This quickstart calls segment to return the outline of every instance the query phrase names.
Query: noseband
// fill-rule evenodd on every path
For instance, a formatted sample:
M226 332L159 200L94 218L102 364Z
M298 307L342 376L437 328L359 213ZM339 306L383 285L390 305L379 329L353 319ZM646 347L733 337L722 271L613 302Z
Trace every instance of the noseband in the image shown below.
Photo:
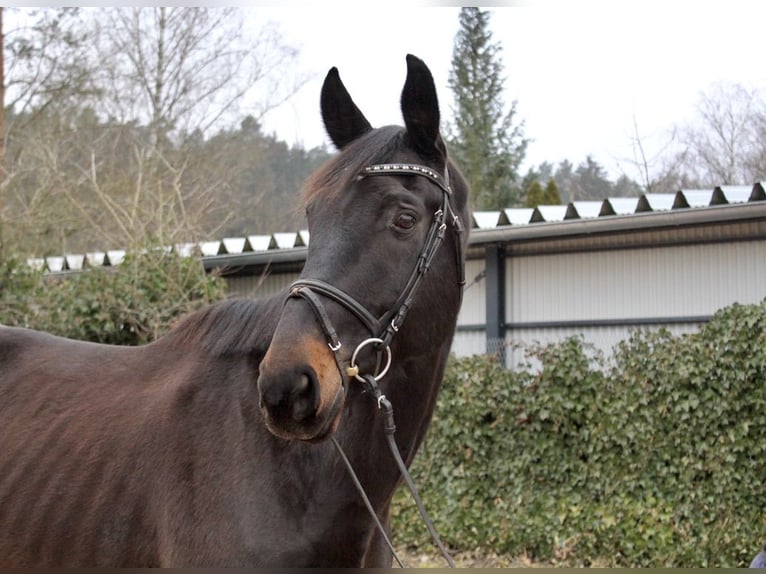
M375 164L363 169L357 180L375 176L414 175L425 177L437 185L442 192L442 203L440 209L435 212L423 246L419 254L417 262L403 290L390 310L377 318L353 297L344 291L322 280L305 278L296 280L290 287L288 298L303 298L313 311L332 351L341 374L364 382L356 363L357 354L363 347L373 344L377 354L375 381L380 380L387 371L391 361L390 343L401 327L413 303L415 295L443 240L449 222L455 234L458 283L461 289L465 283L462 239L463 227L451 203L452 192L447 168L442 176L429 167L412 164ZM338 303L353 314L366 328L372 336L359 344L352 356L348 367L343 369L339 353L342 343L323 305L319 295ZM379 371L384 351L387 356L386 366Z

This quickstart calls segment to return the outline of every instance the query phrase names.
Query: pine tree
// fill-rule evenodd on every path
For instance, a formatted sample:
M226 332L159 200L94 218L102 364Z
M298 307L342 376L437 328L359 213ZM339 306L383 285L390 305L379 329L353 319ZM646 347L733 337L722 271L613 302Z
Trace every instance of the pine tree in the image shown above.
M533 181L528 187L524 201L524 207L536 207L539 205L557 205L561 204L561 199L557 184L551 177L544 188L538 180Z
M533 181L527 191L524 203L524 207L531 208L544 204L544 190L539 181Z
M454 125L450 126L448 138L451 152L471 185L474 208L480 209L498 209L519 203L521 195L521 180L519 168L525 156L529 140L524 137L524 123L516 118L516 101L512 102L510 108L506 113L502 95L504 80L502 76L501 45L493 42L489 28L490 13L475 7L465 7L460 10L460 27L455 39L451 69L448 82L454 97Z
M550 178L546 186L544 191L543 198L544 204L549 205L559 205L562 203L560 194L558 186L553 178Z

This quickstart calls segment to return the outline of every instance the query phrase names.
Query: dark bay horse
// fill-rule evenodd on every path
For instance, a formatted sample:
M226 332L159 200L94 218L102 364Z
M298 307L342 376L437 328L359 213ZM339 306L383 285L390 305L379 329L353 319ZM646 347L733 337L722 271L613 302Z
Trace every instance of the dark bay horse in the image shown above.
M312 242L301 278L288 291L262 300L231 299L188 316L167 335L147 346L127 348L78 342L24 329L0 328L0 566L391 566L391 557L329 437L342 445L384 524L400 477L387 448L377 406L358 379L378 378L380 389L395 407L397 444L407 465L412 461L432 416L460 305L463 249L469 219L466 182L449 160L439 130L439 111L433 78L424 63L409 55L401 104L405 127L372 128L350 97L334 68L322 87L321 106L325 126L339 153L308 180L304 196Z

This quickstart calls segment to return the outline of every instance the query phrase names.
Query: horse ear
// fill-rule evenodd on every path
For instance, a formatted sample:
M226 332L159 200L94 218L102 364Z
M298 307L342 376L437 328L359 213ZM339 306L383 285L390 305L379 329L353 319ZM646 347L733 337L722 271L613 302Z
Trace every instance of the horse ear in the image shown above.
M327 132L336 147L340 150L359 137L373 128L353 101L340 78L337 68L333 67L329 71L325 79L321 92L320 104L323 121Z
M446 162L446 149L439 132L440 115L435 85L430 71L423 61L412 55L407 55L407 76L401 97L401 107L410 145L426 158L438 160Z

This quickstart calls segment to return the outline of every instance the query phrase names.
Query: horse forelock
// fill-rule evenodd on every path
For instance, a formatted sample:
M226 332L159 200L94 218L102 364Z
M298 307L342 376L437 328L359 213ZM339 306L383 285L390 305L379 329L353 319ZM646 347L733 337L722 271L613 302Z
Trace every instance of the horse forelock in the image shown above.
M376 163L383 163L403 146L405 130L399 126L386 126L368 132L350 144L329 160L309 177L304 184L302 193L304 206L317 197L332 198L351 185L355 177L360 173L363 168Z

